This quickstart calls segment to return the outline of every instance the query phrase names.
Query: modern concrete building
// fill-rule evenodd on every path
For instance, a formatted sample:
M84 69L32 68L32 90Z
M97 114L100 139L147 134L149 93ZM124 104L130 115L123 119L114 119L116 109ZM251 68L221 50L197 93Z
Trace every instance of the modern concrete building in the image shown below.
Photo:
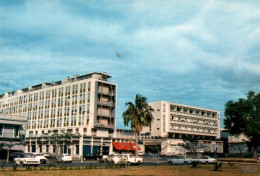
M140 138L144 141L145 148L149 148L154 142L159 141L159 145L161 149L162 154L166 154L170 153L175 154L184 153L185 151L182 146L184 142L183 139L188 138L192 138L196 137L198 139L200 147L198 149L199 152L205 152L203 151L223 153L223 142L219 140L220 138L220 112L214 110L206 109L173 103L162 101L157 102L152 102L148 104L154 109L153 115L154 117L151 127L147 127L142 130Z
M95 72L89 74L67 78L60 81L44 83L36 85L30 87L0 95L0 111L10 115L18 115L27 116L28 120L26 134L27 152L54 153L56 148L51 141L47 140L46 136L63 133L72 134L79 134L78 137L72 137L70 147L61 141L59 145L63 147L61 152L70 152L72 156L77 157L107 153L112 151L112 142L127 142L130 137L122 131L119 139L115 130L116 124L116 98L117 88L115 84L107 80L112 77L105 73L99 73Z
M0 159L6 159L7 154L7 150L14 151L20 151L24 150L24 145L20 145L23 144L25 137L25 131L27 123L27 117L23 116L12 115L8 115L3 113L0 113L0 144L2 147L0 150Z

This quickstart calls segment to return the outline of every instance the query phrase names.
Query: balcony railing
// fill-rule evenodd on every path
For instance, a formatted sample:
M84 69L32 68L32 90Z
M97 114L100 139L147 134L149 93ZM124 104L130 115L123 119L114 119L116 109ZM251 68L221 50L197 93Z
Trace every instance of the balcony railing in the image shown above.
M107 101L98 101L98 104L103 105L111 106L115 106L115 103Z
M99 124L94 125L97 127L108 128L113 128L113 125L109 125Z

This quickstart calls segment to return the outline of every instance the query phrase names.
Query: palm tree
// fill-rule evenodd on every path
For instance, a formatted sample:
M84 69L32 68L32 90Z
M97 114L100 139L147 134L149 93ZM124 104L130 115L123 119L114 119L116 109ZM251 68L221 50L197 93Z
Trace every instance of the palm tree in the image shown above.
M147 98L139 94L137 94L135 98L135 103L129 102L128 102L124 104L128 107L127 108L123 113L124 125L127 126L130 124L132 129L133 129L135 134L136 152L136 156L138 156L138 137L143 127L152 125L151 124L153 119L153 114L152 116L153 109L149 106L147 102Z

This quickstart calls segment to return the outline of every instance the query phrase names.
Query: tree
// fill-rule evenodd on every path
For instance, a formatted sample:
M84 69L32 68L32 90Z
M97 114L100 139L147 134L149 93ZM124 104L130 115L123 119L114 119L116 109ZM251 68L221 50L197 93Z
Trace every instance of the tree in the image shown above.
M7 153L6 160L7 163L9 163L10 152L14 146L25 145L24 141L21 139L17 140L17 139L10 138L6 138L5 142L3 143L1 143L0 148L2 149L6 149Z
M127 126L130 124L131 128L134 130L135 136L136 152L136 156L138 156L138 137L143 127L151 125L153 118L152 112L154 111L148 104L146 101L147 101L147 98L139 94L137 94L135 98L135 103L129 102L126 103L127 108L123 113L124 125Z
M260 93L256 94L252 91L249 91L246 99L242 98L241 98L236 102L230 101L226 103L225 108L225 113L226 119L224 119L224 124L226 129L228 130L229 134L236 136L243 134L248 138L253 148L253 158L257 158L257 147L260 143Z
M197 136L192 136L194 137L189 136L188 137L184 137L183 140L184 142L183 147L187 150L192 154L197 155L198 151L201 149L207 148L206 147L205 145L200 143L199 141L199 137Z
M55 149L55 150L54 154L56 158L59 158L62 153L64 152L67 153L67 151L63 151L66 144L68 151L69 147L73 144L73 138L78 139L82 136L80 134L76 133L77 134L70 133L66 133L60 132L62 133L53 133L49 135L47 134L45 134L41 137L47 139L50 143L51 144L52 144Z

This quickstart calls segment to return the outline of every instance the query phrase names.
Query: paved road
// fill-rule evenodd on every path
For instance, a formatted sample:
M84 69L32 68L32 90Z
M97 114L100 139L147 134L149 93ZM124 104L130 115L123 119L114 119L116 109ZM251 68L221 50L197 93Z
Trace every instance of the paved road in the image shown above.
M47 164L43 164L39 165L39 167L43 167L47 166L51 164L53 164L58 167L64 166L71 167L87 166L94 165L94 164L97 165L105 166L107 164L105 163L100 163L96 160L86 160L81 162L80 160L73 160L73 162L71 163L58 163L54 161L50 160L48 160ZM143 156L144 160L143 165L151 165L158 164L163 165L167 164L167 158L169 157L159 157L159 160L157 157L149 156ZM4 167L12 167L13 164L14 166L14 163L8 163L4 164ZM0 161L0 165L1 167L4 161Z
M71 167L75 167L84 166L82 167L93 165L93 166L95 165L99 166L100 165L105 167L106 165L106 163L100 163L96 160L86 160L82 162L79 160L73 160L73 162L71 163L59 163L49 160L48 160L47 164L42 164L38 166L41 167L45 167L51 164L53 164L58 167L64 166ZM143 156L144 160L143 165L153 165L158 164L163 165L167 165L167 159L171 158L173 157L161 156L160 155L159 159L155 156ZM14 166L14 163L7 163L9 164L5 164L4 167L12 167L13 164ZM241 164L260 164L258 163L238 163ZM4 161L0 161L0 166L2 166L3 162Z

